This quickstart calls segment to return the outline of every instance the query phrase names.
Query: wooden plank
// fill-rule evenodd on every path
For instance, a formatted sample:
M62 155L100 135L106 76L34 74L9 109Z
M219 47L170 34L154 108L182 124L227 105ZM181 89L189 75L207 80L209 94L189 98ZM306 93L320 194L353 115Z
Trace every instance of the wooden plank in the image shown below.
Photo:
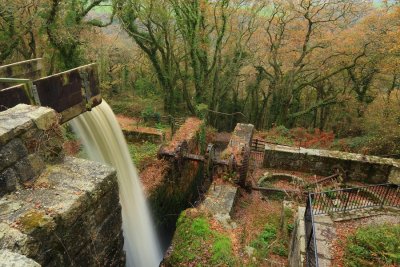
M25 104L32 104L31 100L27 91L25 85L21 84L0 91L0 111L3 111L7 109L15 106L22 103Z
M40 57L36 59L33 59L14 63L6 65L0 66L0 78L23 78L33 80L40 79L43 75L43 61ZM0 83L0 90L5 88L10 87L10 84L4 83Z
M42 78L33 82L36 88L40 101L40 105L50 107L63 115L62 122L67 121L101 103L100 89L96 65L94 64L90 64L88 65L69 70L68 71ZM74 107L76 109L70 109Z
M94 107L101 103L101 97L97 69L95 63L84 66L46 77L41 78L29 83L22 84L8 88L0 89L0 104L3 110L14 106L19 103L33 104L51 107L62 115L61 123L65 122ZM32 95L37 95L37 98L33 99Z

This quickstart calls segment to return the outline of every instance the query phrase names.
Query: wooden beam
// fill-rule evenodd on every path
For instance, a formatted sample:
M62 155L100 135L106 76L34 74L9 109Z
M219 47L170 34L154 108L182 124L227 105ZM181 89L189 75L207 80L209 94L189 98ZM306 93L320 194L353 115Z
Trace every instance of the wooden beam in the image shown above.
M0 66L0 78L20 78L34 80L41 78L44 75L43 70L43 62L42 58L36 58L38 59L33 59L14 63L6 65ZM0 90L6 88L11 86L6 83L0 83Z
M94 107L101 103L101 99L97 69L96 64L91 64L83 66L60 73L55 74L50 76L27 82L21 80L20 84L6 89L0 90L0 109L4 110L12 107L19 103L32 104L50 107L62 115L61 122L65 122Z

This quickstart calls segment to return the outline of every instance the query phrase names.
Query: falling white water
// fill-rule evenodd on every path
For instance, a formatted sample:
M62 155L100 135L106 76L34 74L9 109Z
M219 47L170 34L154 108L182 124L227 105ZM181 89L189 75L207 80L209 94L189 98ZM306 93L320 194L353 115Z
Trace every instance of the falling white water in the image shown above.
M122 208L123 231L124 237L124 249L126 253L127 266L142 267L153 267L158 266L162 258L162 254L158 243L156 237L149 210L142 190L142 186L130 156L124 136L112 110L104 100L102 103L91 111L83 114L71 121L71 125L81 139L88 153L90 159L111 165L117 170L119 189L120 201Z

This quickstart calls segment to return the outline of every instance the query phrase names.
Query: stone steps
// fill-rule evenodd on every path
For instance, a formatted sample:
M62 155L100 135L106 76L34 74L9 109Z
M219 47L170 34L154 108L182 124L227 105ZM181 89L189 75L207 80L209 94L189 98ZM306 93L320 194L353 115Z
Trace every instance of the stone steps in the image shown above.
M391 207L387 207L383 206L385 207L372 207L354 210L350 210L345 212L340 212L331 214L331 217L333 221L337 222L341 221L345 221L363 218L374 216L383 215L399 215L400 213L400 209L395 208Z

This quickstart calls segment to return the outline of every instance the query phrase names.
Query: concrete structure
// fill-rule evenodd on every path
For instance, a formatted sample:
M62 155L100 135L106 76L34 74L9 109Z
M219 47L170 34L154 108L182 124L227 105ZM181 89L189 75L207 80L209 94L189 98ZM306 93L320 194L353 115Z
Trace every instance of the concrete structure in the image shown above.
M58 115L49 108L19 105L0 114L0 249L0 262L9 261L8 266L19 263L23 266L36 266L40 264L46 266L91 266L95 265L114 266L123 266L124 262L121 209L119 203L118 185L115 171L108 166L81 159L65 157L62 150L63 139L58 121Z
M323 215L319 216L315 216L314 219L316 235L316 241L318 256L318 263L320 267L330 267L333 259L332 247L332 243L336 236L336 231L332 219L327 215ZM299 207L297 213L294 230L292 236L289 253L289 266L294 267L300 267L305 266L306 254L306 245L305 228L304 219L305 207Z
M232 221L231 217L233 210L234 205L236 200L238 188L231 184L218 184L213 183L207 193L204 201L202 207L209 211L213 216L215 218L227 229L236 228L236 223Z

